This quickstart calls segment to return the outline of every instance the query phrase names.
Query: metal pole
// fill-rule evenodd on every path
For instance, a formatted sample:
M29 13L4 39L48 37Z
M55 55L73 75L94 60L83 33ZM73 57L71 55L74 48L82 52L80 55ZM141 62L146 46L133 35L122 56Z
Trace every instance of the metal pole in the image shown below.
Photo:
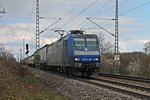
M23 51L23 60L25 57L25 41L23 37L23 49L22 47Z
M40 43L39 30L39 0L36 0L36 50L40 48Z
M20 59L19 54L21 53L18 53L17 58L18 64L20 61Z
M39 30L39 0L36 0L36 49L37 51L40 47L40 43ZM36 67L37 69L39 65L40 68L39 63L39 54L38 54L36 55L35 56L35 61Z
M115 50L114 59L115 63L114 61L115 65L115 74L119 74L119 67L120 61L119 50L119 46L118 33L118 0L116 0L116 5L115 18Z
M20 49L20 64L22 60L22 49Z
M6 12L4 8L2 12L1 10L0 13L5 14Z

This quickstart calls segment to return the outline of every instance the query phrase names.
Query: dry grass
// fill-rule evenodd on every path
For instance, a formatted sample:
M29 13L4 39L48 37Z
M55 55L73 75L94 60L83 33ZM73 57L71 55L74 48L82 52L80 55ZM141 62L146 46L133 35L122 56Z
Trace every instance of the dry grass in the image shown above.
M21 65L13 61L0 60L0 100L65 100L65 97L61 96L61 95L56 93L44 84L41 80L37 78L28 71L28 69L23 68Z

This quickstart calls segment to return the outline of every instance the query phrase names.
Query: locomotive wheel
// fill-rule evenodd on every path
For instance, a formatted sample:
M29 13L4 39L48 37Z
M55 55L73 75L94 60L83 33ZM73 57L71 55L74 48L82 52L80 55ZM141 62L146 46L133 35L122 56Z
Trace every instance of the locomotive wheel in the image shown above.
M61 72L64 74L65 73L64 68L65 67L61 66Z
M89 75L93 75L92 74L91 72L82 72L82 76L84 77L88 77L87 78L91 76Z
M69 76L73 76L73 71L71 66L69 69Z
M72 76L72 67L65 67L65 74L71 76Z
M91 75L88 71L86 74L86 77L89 77Z
M57 72L59 72L59 74L61 70L59 66L57 68Z
M65 67L65 75L69 75L70 71L68 67Z

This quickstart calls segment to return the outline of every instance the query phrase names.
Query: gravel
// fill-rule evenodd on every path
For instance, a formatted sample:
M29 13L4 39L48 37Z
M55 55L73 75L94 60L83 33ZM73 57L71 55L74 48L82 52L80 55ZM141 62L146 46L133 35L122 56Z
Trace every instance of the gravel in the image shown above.
M76 80L75 80L68 78L53 74L49 72L27 67L31 72L32 73L37 77L41 78L42 81L49 87L56 91L56 92L65 96L69 99L67 100L142 100L142 99L131 96L117 92L104 88L97 86L89 84Z

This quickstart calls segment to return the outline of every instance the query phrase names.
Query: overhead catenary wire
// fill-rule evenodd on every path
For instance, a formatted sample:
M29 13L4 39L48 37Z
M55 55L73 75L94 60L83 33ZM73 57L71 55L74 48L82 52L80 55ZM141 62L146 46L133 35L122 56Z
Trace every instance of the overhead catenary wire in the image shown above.
M30 23L31 22L33 17L32 17L34 13L34 11L36 0L33 0L32 8L31 12L29 16L28 22ZM29 30L33 27L29 27L28 30ZM24 38L26 38L27 35L26 34ZM31 34L32 38L35 38L32 36Z
M63 18L73 11L74 10L80 5L81 5L81 3L85 0L82 0L71 9L62 17L60 18Z
M130 0L126 0L124 1L123 1L119 4L122 5L128 2Z
M34 12L35 4L36 0L34 0L33 3L31 14L30 16L32 20L32 18Z
M73 11L80 5L81 5L81 3L85 0L81 0L80 2L71 9L65 14L60 18L62 19L67 16L67 15ZM59 27L58 29L60 29Z
M93 17L98 11L100 11L106 7L111 1L112 0L109 0L101 7L94 13L89 17ZM82 24L86 22L86 20L82 22L76 27L78 27Z
M2 0L0 2L0 10L1 8L0 13L2 14L6 14L7 12L4 7L4 1ZM0 15L0 17L1 17L1 16Z
M136 7L129 10L120 14L119 16L121 16L125 14L129 13L133 11L146 5L150 4L150 1L149 1L145 3Z
M2 0L0 0L0 8L1 8L3 4L2 5Z
M57 18L45 17L41 16L38 18L43 19L59 19Z
M107 12L114 8L113 6L111 7L110 7L99 14L103 14L103 12ZM121 6L128 2L129 2L129 0L125 0L119 3L120 6L121 4Z
M100 20L116 20L112 18L113 19L103 18L93 18L89 17L89 19L93 19Z
M96 13L101 12L98 14L102 15L105 11L106 12L110 11L113 7L113 6L108 8L109 9L107 9L103 11L102 11L105 7L109 6L107 5L113 0L108 0L105 4L92 15L89 17L93 17L95 14ZM128 3L126 2L130 0L125 0L124 2L123 0L120 4L120 5L124 5L126 3Z
M32 17L34 13L35 2L36 0L31 1L33 2L32 5L31 9L31 13L29 14L29 18L27 20L28 23L30 24L32 20L33 17ZM28 32L25 33L23 37L25 38L23 39L26 39L26 35L27 37L30 30L32 30L32 26L31 28L28 24L29 28L27 30ZM33 38L35 38L33 35L29 35Z
M62 19L60 18L59 17L56 21L43 30L38 33L40 34L47 30L59 21Z
M2 0L0 0L0 7L2 7L4 1Z
M107 9L101 12L99 10L100 13L98 14L102 15L105 11L106 13L115 7L112 6ZM130 0L126 0L124 1L123 1L119 4L122 5L123 5L129 1ZM104 5L108 5L108 3L111 1L107 1ZM101 11L103 9L102 7ZM105 7L107 6L103 6Z
M99 20L103 20L102 23L103 25L103 23L107 23L111 21L109 20L116 20L112 18L112 19L100 18L88 18L90 19ZM85 23L86 20L80 24L75 28L78 28L81 24Z
M61 28L72 22L72 21L84 12L93 5L99 0L96 0L93 2L85 8L75 16L68 21L59 28Z
M105 4L100 7L97 11L90 16L91 17L95 15L97 13L105 8L112 0L108 0Z

